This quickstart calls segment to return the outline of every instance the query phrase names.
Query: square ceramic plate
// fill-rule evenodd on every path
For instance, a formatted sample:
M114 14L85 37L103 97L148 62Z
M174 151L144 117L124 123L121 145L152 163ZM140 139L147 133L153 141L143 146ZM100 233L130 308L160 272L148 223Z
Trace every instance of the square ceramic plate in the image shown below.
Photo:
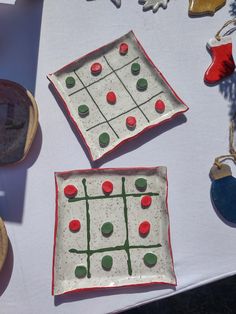
M113 42L77 60L48 76L49 79L54 86L61 97L71 120L72 120L86 144L92 160L96 160L102 157L128 140L130 140L146 130L170 119L181 113L185 112L188 108L178 97L168 84L160 72L153 64L132 32L129 33Z
M55 234L53 265L53 273L52 294L56 295L85 289L104 288L133 285L158 284L165 284L176 285L176 281L173 266L169 234L169 221L167 205L167 180L165 167L156 167L153 168L101 169L81 170L56 173L56 211Z

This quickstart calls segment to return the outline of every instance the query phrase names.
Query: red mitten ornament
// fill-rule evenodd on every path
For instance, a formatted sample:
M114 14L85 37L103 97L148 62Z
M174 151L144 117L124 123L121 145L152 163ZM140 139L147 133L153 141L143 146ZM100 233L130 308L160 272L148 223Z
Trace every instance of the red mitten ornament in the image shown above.
M212 62L210 66L208 68L205 73L204 79L206 83L210 84L214 84L217 83L224 78L230 75L234 72L235 68L235 65L232 53L232 40L230 36L225 36L223 37L210 39L207 45L212 57Z

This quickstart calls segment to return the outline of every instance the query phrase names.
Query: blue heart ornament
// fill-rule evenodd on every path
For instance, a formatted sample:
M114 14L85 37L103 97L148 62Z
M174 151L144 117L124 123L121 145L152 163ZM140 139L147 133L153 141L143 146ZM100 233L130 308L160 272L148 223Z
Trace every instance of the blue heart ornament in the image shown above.
M232 223L236 223L236 178L233 177L231 170L229 166L225 164L221 164L220 168L214 165L210 171L210 175L212 179L211 192L211 198L214 206L223 218Z

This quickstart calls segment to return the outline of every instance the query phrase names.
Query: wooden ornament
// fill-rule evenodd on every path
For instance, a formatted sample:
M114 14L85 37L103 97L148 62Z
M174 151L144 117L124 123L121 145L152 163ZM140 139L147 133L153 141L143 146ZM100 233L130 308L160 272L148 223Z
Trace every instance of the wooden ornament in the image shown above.
M189 15L195 15L193 16L200 15L214 15L216 11L223 7L226 3L226 0L190 0L189 3Z
M3 221L0 217L0 272L3 266L7 255L8 249L8 238L4 223L3 222Z
M38 110L36 102L34 98L30 92L20 85L14 82L6 80L0 80L0 166L17 163L25 158L30 148L36 133L38 125Z

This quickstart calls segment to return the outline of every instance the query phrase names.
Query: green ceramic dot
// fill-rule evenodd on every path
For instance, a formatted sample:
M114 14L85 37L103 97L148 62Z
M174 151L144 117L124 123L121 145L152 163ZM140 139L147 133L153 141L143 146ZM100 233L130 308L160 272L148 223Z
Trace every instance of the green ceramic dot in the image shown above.
M140 65L137 63L133 63L131 67L131 71L133 75L138 75L140 72Z
M112 234L113 230L113 224L109 222L107 222L103 224L101 230L101 231L103 235L103 236L108 237Z
M110 137L108 133L105 132L103 133L99 136L99 143L101 147L105 147L108 146L108 145L110 141Z
M84 278L86 276L87 272L86 267L82 266L77 266L75 269L75 276L78 278Z
M70 77L67 77L65 82L66 82L67 89L68 88L73 88L75 85L75 79L73 77L69 76Z
M102 265L103 269L108 271L111 270L113 264L113 260L111 256L107 255L103 257L102 260Z
M140 91L145 91L147 89L148 85L148 83L146 79L142 78L138 80L137 83L137 89Z
M145 191L147 187L147 180L143 178L138 178L135 182L135 186L137 190L141 191Z
M152 267L156 265L157 261L157 257L156 255L151 253L147 253L146 255L145 253L143 260L144 258L144 262L147 267Z
M80 105L78 108L78 112L81 117L84 117L88 115L89 113L89 109L87 105Z

